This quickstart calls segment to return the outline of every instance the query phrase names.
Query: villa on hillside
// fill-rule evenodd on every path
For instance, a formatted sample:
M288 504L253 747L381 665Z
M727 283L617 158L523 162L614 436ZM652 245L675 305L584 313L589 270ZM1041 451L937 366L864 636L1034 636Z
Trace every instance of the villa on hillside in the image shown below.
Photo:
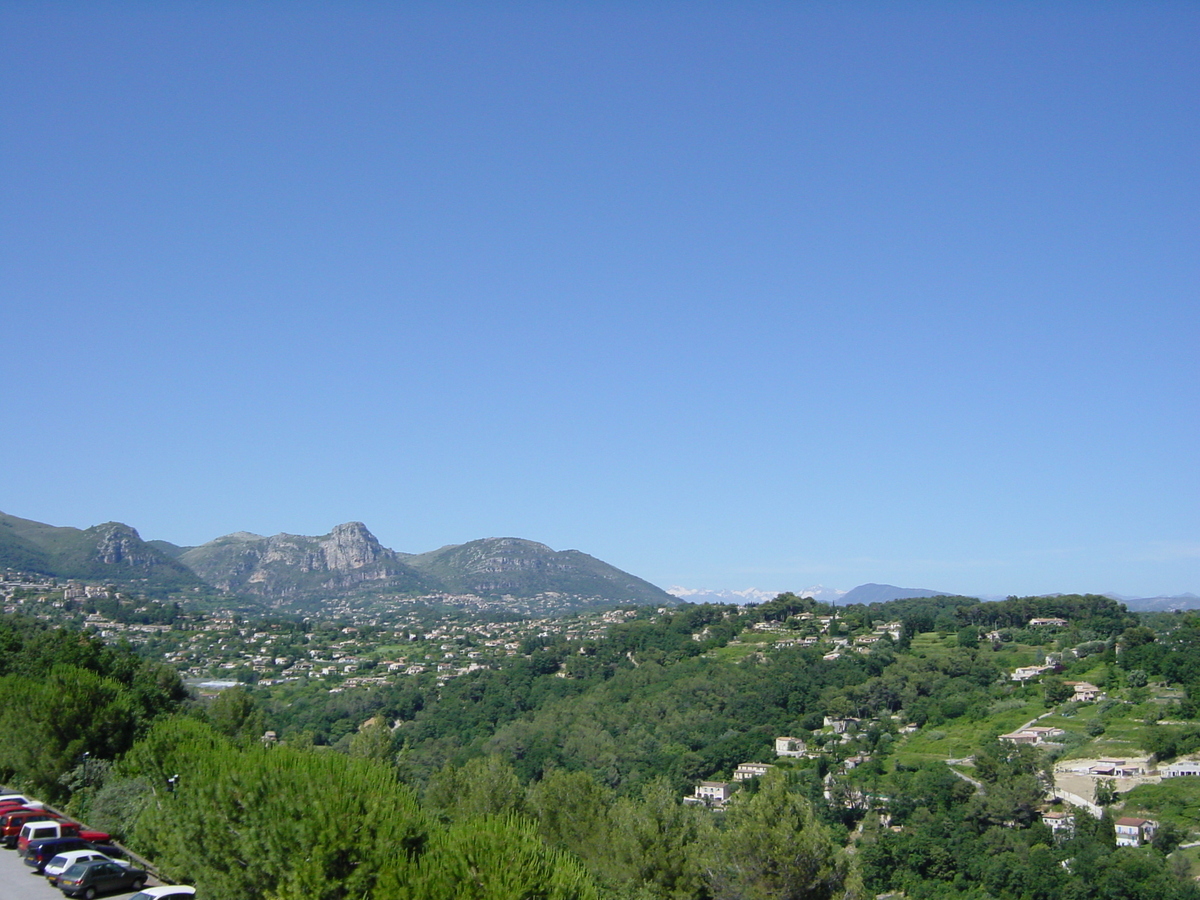
M1143 769L1141 765L1128 763L1124 760L1110 759L1102 759L1088 768L1088 775L1100 777L1135 777L1143 774Z
M1041 816L1043 823L1047 825L1055 836L1068 836L1073 832L1074 826L1074 814L1067 812L1059 812L1058 811L1045 813Z
M1047 672L1053 671L1055 667L1051 665L1034 665L1015 668L1010 677L1012 681L1023 682L1031 680L1038 677Z
M1070 698L1071 702L1093 702L1099 700L1105 699L1105 695L1101 689L1091 683L1085 682L1077 682L1069 681L1064 683L1074 689L1074 695Z
M843 718L826 716L823 719L823 727L831 728L835 734L843 734L847 732L851 725L858 727L860 720L853 717L847 717Z
M1055 737L1059 737L1065 734L1063 729L1052 727L1034 726L998 736L1000 740L1015 744L1025 744L1036 745L1041 744Z
M877 626L872 630L878 634L887 634L895 641L900 641L903 631L903 624L899 621L893 621Z
M705 781L697 785L692 796L683 797L684 803L690 804L703 805L710 808L722 808L733 794L733 787L730 783Z
M1033 618L1029 620L1028 627L1065 627L1069 624L1067 620L1056 617L1047 617L1045 618Z
M806 743L802 740L794 737L785 736L775 738L775 752L777 757L802 757L806 755L807 749Z
M1116 820L1115 824L1116 840L1117 846L1136 847L1152 841L1158 825L1154 820L1132 817L1123 817Z
M1186 759L1184 760L1179 760L1166 766L1160 767L1159 773L1162 778L1182 777L1191 776L1200 776L1200 761L1192 759Z
M759 763L742 763L737 766L734 772L733 777L734 781L745 781L756 777L760 777L766 774L768 770L775 768L773 764Z

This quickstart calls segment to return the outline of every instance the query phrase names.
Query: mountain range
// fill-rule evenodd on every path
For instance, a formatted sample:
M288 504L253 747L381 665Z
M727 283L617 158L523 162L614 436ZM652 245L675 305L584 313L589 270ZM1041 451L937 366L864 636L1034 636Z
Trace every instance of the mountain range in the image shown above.
M55 526L0 513L0 567L62 578L128 583L150 594L207 589L265 601L274 607L309 606L316 602L364 594L422 596L440 594L527 598L553 594L591 605L623 603L676 603L677 599L648 582L576 550L556 551L543 544L518 538L486 538L415 555L384 548L362 522L345 523L320 536L280 534L269 537L245 532L232 533L195 547L182 547L166 541L143 541L134 528L116 521L83 529Z
M518 538L487 538L416 554L386 549L361 522L344 523L319 536L280 534L270 537L239 531L190 548L159 540L143 541L134 527L114 521L84 529L51 525L0 513L0 568L61 578L120 583L152 596L184 592L221 592L261 602L278 609L309 609L340 598L369 595L392 596L471 595L490 598L558 598L552 605L560 608L625 603L645 604L702 603L755 603L770 600L779 592L757 590L717 591L672 587L670 592L577 550L556 551L541 543ZM954 593L866 583L846 592L818 586L795 593L838 605L865 604ZM1188 593L1169 597L1135 598L1109 594L1132 610L1200 609L1200 596Z
M1200 596L1190 592L1176 595L1141 598L1134 598L1113 594L1106 595L1125 604L1129 609L1138 611L1157 612L1200 609Z

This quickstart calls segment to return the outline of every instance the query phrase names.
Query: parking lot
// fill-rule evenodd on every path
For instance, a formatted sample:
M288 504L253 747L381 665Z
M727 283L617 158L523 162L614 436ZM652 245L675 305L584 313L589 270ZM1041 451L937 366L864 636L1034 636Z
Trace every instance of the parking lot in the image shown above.
M0 900L63 900L64 895L57 888L51 887L44 877L35 873L33 869L25 865L15 850L0 849ZM104 895L109 898L127 898L133 896L133 891ZM147 883L152 885L159 883L152 879Z

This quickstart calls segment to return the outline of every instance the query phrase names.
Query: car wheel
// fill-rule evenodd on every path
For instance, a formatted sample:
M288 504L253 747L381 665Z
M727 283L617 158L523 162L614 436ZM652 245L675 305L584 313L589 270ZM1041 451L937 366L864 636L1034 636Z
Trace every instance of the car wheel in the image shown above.
M94 887L90 887L85 890L83 895L86 900L93 900L96 896L96 890Z
M144 879L139 878L132 882L131 888L135 893L141 891L145 884Z

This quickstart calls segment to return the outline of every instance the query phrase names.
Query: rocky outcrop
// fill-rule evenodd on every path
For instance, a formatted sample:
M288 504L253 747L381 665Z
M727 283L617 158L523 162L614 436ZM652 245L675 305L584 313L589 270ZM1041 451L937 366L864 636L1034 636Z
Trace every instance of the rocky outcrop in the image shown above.
M84 529L53 526L0 513L0 563L21 570L28 570L59 577L118 582L134 582L140 590L151 592L187 589L204 584L193 572L158 548L144 541L133 527L117 522L110 522Z
M159 587L165 590L172 590L201 584L200 579L184 565L142 540L136 529L119 522L110 522L81 531L74 548L62 556L65 568L74 577L141 581L148 587Z
M180 547L165 541L144 542L134 528L114 521L83 530L48 525L0 513L0 564L54 576L133 583L139 591L167 593L211 587L224 592L259 597L278 609L306 610L325 601L361 592L418 595L469 595L527 599L543 597L578 598L585 606L606 603L673 603L677 600L654 585L576 550L556 551L542 543L516 538L488 538L417 555L399 553L383 546L361 521L337 525L328 534L315 537L282 533L270 537L238 531L196 547Z
M95 548L95 559L104 565L151 566L161 561L161 554L154 550L142 541L136 529L121 523L109 523L88 529L86 533L94 533L97 537Z
M398 554L382 546L371 532L359 521L338 525L327 535L313 537L283 533L269 537L240 533L224 537L184 552L180 559L209 583L222 590L269 596L286 596L351 588L369 582L379 582L393 590L419 589L424 583L421 576L404 563Z

